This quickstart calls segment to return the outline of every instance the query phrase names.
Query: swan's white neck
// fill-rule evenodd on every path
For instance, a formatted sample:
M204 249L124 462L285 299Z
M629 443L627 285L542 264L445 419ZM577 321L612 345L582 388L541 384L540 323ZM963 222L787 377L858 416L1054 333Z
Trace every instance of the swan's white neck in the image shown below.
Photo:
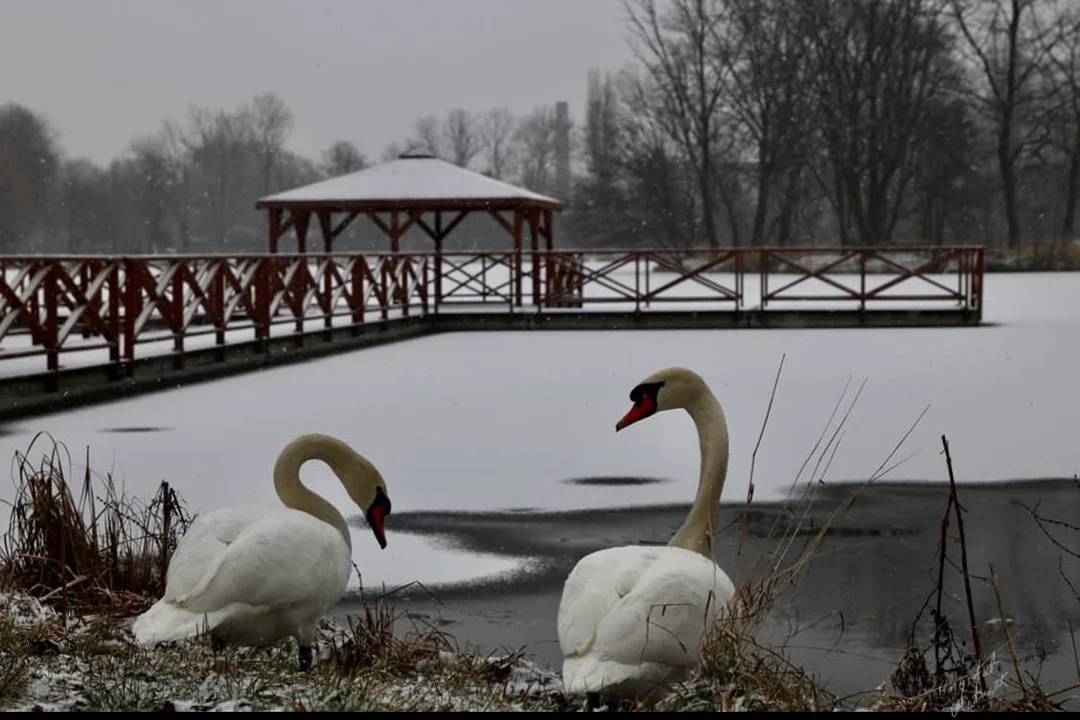
M309 460L318 459L326 463L340 479L343 475L343 469L347 464L350 452L346 446L329 438L308 438L303 441L290 443L279 456L274 469L274 483L276 492L285 506L305 512L335 527L341 534L351 552L351 534L343 516L333 505L319 495L302 484L300 477L300 467Z
M710 559L714 559L712 542L719 502L726 477L729 454L728 434L725 418L720 404L709 389L705 389L687 409L698 431L701 461L699 483L694 502L684 522L668 544L703 554Z

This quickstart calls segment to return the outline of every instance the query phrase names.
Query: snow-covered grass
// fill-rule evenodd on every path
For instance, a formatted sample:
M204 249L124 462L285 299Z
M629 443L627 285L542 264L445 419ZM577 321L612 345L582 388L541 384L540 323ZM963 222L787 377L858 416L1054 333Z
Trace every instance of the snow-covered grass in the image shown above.
M479 656L456 650L451 641L429 628L399 638L386 634L387 614L372 614L374 621L360 617L346 626L323 621L318 642L319 663L308 672L298 670L294 647L287 641L268 648L229 648L215 653L203 637L150 649L135 646L129 631L130 620L63 616L30 596L8 594L0 596L0 702L4 710L99 711L212 710L403 711L558 710L564 707L557 677L516 654Z

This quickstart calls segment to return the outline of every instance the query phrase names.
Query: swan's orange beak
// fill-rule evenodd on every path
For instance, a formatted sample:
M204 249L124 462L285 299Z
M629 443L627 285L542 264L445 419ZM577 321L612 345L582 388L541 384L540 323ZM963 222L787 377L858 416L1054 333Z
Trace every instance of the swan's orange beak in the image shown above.
M656 403L647 395L642 395L639 401L634 404L631 408L616 425L616 432L617 432L635 423L648 417L656 412Z
M374 534L377 541L382 549L386 549L387 543L385 532L385 518L391 513L391 505L390 501L380 487L376 493L376 497L369 508L366 514L366 519Z
M368 514L369 523L372 529L380 548L384 549L387 545L385 534L385 529L384 520L386 512L382 506L373 506Z

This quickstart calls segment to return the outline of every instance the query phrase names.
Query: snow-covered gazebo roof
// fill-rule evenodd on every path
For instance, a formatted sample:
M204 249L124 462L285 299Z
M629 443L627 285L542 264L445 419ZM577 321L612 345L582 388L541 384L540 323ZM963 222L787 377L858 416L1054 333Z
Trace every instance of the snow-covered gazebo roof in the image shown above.
M549 251L553 246L553 212L563 208L561 201L486 176L439 159L429 154L406 153L393 160L355 172L261 198L256 203L256 208L268 210L269 221L269 252L277 253L280 241L291 230L295 230L298 252L306 253L309 226L314 217L324 240L326 252L331 252L334 239L359 216L366 216L388 236L392 252L398 251L401 238L413 227L418 227L433 240L438 252L444 238L469 214L478 212L490 215L512 236L515 251L521 253L526 234L535 250L540 236ZM433 226L425 220L425 216L433 216ZM345 216L336 225L334 215ZM512 213L510 218L502 216L504 211Z
M337 211L365 211L514 208L523 207L561 209L562 203L553 198L497 180L426 154L404 154L398 158L359 171L261 198L255 206L260 209L278 207L282 208L325 209Z

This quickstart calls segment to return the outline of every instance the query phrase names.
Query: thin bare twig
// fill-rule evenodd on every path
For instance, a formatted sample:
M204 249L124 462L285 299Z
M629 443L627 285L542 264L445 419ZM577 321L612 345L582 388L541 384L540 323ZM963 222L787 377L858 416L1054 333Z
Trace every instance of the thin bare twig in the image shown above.
M751 504L754 493L754 475L757 455L764 436L781 376L786 352L781 357L768 402L766 411L752 455L746 500L746 507ZM736 555L737 559L741 557L746 531L747 514L743 513Z
M999 615L1016 676L1021 689L1022 695L1025 701L1028 699L1028 691L1016 652L1014 643L1005 612L1001 595L1000 587L994 566L991 562L989 565L991 581L995 594Z
M976 659L978 666L977 672L980 689L984 694L987 690L985 676L983 668L983 656L981 639L979 634L972 593L970 574L968 568L968 557L962 510L958 497L951 456L947 439L944 433L941 438L946 458L950 485L950 494L957 521L957 525L961 548L961 562L971 630Z

